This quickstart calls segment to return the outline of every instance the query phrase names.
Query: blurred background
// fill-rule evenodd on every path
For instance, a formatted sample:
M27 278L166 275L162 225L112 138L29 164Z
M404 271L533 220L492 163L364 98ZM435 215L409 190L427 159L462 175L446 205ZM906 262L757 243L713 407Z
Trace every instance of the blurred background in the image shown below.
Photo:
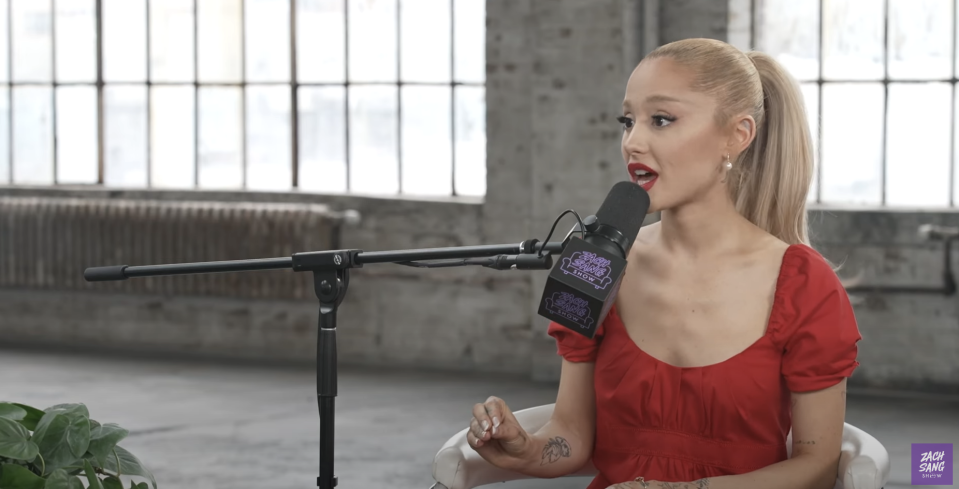
M94 284L82 280L83 268L288 256L299 251L351 248L366 251L506 243L545 237L556 216L568 207L592 215L613 183L628 178L620 154L619 110L628 76L644 54L667 41L704 36L771 53L801 82L816 150L816 174L809 198L813 245L858 283L851 289L861 332L860 366L851 379L847 421L877 436L894 457L889 487L910 486L910 443L959 443L959 297L945 283L951 246L918 235L920 225L957 226L957 1L942 0L0 0L0 398L44 407L61 402L84 402L93 416L131 429L125 444L156 474L160 487L315 487L319 433L312 366L316 355L317 304L310 275L279 271L153 278ZM468 424L472 404L497 394L517 409L553 402L560 359L536 309L546 272L498 272L478 267L430 270L372 264L355 271L338 322L339 385L336 460L341 485L429 487L431 458L447 438ZM586 487L587 479L516 482L507 487Z

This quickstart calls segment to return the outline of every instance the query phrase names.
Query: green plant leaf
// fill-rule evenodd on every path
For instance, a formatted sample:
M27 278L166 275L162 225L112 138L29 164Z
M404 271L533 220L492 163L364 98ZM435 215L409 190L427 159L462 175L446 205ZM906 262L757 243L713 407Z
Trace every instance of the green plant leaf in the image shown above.
M138 458L128 451L117 445L114 449L115 456L112 454L106 458L103 468L111 472L123 475L140 476L149 479L154 489L157 488L156 480L151 472L144 467ZM121 464L117 467L117 457Z
M149 489L149 485L144 482L138 483L131 481L131 485L130 489Z
M0 417L14 421L19 421L25 418L27 414L27 411L14 404L4 402L0 404Z
M91 429L90 444L89 442L88 452L93 455L98 464L103 467L108 456L112 456L114 447L130 433L127 430L113 423L110 423Z
M45 413L42 411L34 407L19 403L11 403L14 405L26 411L27 415L23 419L19 420L22 425L30 431L34 431L38 423Z
M104 489L104 488L92 466L88 460L84 460L84 472L88 481L88 489Z
M62 414L55 411L46 413L37 425L31 440L38 445L39 451L45 462L45 474L57 469L71 465L85 454L89 445L90 437L89 418L75 413Z
M0 489L44 489L45 482L43 478L39 477L28 469L22 466L11 464L0 465Z
M110 476L103 480L102 482L104 489L124 489L122 485L122 481L114 476Z
M72 403L70 404L60 404L49 407L44 410L45 413L56 414L75 415L79 415L85 418L89 419L89 410L84 404L76 403Z
M5 418L0 418L0 457L16 460L33 461L39 452L38 446L30 440L30 432L18 422Z
M78 483L81 489L83 488L82 484L76 476L69 475L67 471L63 469L58 469L50 474L46 479L46 484L43 489L72 489L76 488Z

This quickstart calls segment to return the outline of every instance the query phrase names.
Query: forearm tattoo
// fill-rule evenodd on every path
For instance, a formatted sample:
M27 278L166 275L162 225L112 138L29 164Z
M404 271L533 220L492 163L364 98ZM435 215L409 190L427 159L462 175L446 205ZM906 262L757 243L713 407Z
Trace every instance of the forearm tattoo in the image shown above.
M817 443L813 440L794 440L793 444L796 445L814 445Z
M570 457L571 453L571 449L567 441L561 437L555 437L549 439L542 452L542 460L541 465L551 464L561 459Z
M658 481L650 486L658 489L708 489L710 485L710 481L708 478L704 478L691 482L678 483L676 482L660 482Z

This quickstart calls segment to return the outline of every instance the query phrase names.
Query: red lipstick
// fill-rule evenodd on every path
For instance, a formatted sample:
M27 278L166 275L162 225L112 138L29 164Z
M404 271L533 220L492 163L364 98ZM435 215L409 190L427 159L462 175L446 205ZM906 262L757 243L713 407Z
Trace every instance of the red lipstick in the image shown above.
M657 173L645 164L638 162L632 162L627 165L630 180L642 187L648 192L652 187L658 178L658 173Z

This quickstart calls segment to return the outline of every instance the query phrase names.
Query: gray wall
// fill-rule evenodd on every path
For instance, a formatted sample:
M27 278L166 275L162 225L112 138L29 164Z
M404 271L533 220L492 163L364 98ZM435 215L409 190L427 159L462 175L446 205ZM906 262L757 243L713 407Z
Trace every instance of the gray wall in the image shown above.
M620 129L615 120L627 77L643 53L662 42L693 36L726 38L726 2L707 0L490 0L487 4L487 96L488 192L484 203L463 198L424 200L322 195L218 192L102 191L59 189L0 189L1 194L91 195L137 198L322 202L336 209L357 208L365 217L358 227L344 229L343 247L375 250L518 242L529 237L544 238L556 215L568 208L592 214L614 182L626 177L619 152ZM545 274L466 268L428 271L382 264L356 270L339 319L339 357L342 364L377 364L510 373L544 380L557 378L559 361L552 341L545 335L546 321L534 314ZM146 313L158 302L172 312L166 325L182 336L198 330L191 352L204 353L203 342L227 341L230 329L215 313L200 319L190 312L202 307L221 312L242 308L259 319L257 328L280 339L266 345L241 344L226 354L267 359L310 361L315 331L302 325L316 322L314 303L255 302L169 297L138 297L0 290L0 328L27 323L56 332L56 324L72 322L66 337L84 328L95 328L107 303L123 303L132 318ZM959 314L954 297L875 294L862 297L856 309L863 335L860 369L852 380L859 385L959 391ZM846 262L845 275L863 270L865 283L938 283L940 271L936 247L920 242L914 232L920 222L959 222L955 213L912 213L887 210L863 212L833 209L812 211L814 242L830 260ZM131 322L123 326L124 347L149 351L154 345L162 325ZM573 221L568 216L557 232L568 230ZM87 322L77 323L77 315L88 314Z

